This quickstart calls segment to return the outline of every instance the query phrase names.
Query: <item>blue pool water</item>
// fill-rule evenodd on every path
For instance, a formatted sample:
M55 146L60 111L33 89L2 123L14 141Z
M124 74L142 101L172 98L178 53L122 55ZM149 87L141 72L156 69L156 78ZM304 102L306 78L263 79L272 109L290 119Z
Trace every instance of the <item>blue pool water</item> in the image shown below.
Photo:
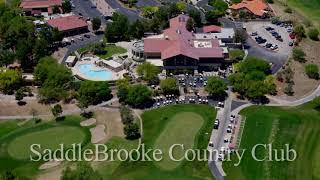
M79 65L79 70L81 73L82 74L89 79L105 80L109 80L112 79L112 72L108 70L94 70L94 65L90 64L83 64Z

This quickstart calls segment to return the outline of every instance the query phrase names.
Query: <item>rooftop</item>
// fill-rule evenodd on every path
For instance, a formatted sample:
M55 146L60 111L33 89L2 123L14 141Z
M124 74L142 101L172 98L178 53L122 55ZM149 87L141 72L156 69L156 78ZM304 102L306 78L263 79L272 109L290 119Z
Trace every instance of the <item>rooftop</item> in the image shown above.
M245 8L247 9L254 14L258 16L262 16L265 12L268 7L268 5L262 0L243 0L242 2L237 4L233 4L231 7L230 5L230 9L234 9L236 10Z
M195 36L194 33L187 31L186 27L186 23L189 17L185 15L180 15L176 17L171 19L170 20L170 28L164 30L163 34L164 34L163 38L147 38L144 40L145 52L148 53L161 53L161 59L167 59L178 55L182 55L199 60L201 58L223 58L223 48L219 47L219 43L217 39L209 40L204 40L198 41Z
M24 9L41 8L45 8L52 7L56 5L61 6L62 4L62 0L23 0L20 5L20 7Z
M59 31L65 31L73 29L86 27L88 26L85 20L79 16L73 15L70 16L60 17L53 19L48 20L48 24L53 27L55 27L59 29Z

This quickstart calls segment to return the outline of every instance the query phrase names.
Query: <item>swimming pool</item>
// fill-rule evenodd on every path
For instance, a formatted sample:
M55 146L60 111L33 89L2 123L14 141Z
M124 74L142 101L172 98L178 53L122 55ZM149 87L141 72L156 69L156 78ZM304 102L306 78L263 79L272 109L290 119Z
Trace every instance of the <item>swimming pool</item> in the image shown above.
M103 81L112 80L112 75L113 73L109 70L103 69L105 70L97 70L94 66L93 64L81 64L77 67L79 67L79 71L83 77L84 78L90 80L98 80Z

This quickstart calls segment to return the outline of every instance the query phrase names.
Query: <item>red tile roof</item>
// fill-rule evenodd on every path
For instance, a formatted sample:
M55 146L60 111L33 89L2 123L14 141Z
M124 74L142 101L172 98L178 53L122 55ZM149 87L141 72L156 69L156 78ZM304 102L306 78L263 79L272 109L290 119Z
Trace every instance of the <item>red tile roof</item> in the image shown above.
M178 55L182 55L199 60L201 58L223 58L223 48L219 47L219 43L216 39L211 41L211 47L204 48L194 47L194 42L195 40L193 34L186 29L186 23L189 17L185 15L180 15L170 20L170 28L164 30L163 35L164 33L164 38L146 38L144 41L144 49L145 53L161 53L161 58L164 60Z
M258 16L262 16L264 13L267 8L268 10L268 5L262 0L243 0L242 2L237 4L233 4L230 8L231 9L237 10L242 9L244 8L248 10L254 14Z
M48 20L48 24L53 27L55 27L59 29L59 31L65 31L74 29L87 27L88 25L85 20L84 20L79 16L73 15L71 16L61 17L53 19Z
M41 8L45 8L52 7L56 5L61 6L62 4L62 0L23 0L20 5L20 7L24 9Z
M206 33L212 33L210 32L215 33L221 32L221 27L219 26L214 25L210 25L208 26L204 26L203 28L203 32Z

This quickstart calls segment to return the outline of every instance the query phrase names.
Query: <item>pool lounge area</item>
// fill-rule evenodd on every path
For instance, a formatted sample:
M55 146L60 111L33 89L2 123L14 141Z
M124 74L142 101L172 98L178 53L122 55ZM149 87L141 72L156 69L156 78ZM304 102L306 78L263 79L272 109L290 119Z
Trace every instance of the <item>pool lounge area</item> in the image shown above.
M101 59L93 57L84 57L86 58L82 58L82 60L78 61L76 64L72 69L73 74L77 77L82 80L101 81L115 81L122 78L124 73L125 73L125 69L117 72L109 68L105 67L98 66L97 62L102 61Z

